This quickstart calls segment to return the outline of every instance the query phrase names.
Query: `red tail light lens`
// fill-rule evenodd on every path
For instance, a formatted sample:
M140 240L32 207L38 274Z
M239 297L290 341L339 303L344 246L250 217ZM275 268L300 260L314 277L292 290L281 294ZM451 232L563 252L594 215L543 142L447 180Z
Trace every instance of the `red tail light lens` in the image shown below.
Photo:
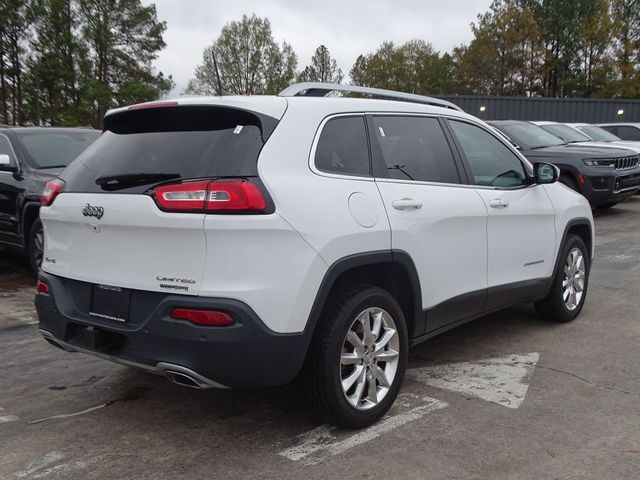
M185 320L200 326L215 326L222 327L229 326L235 323L232 317L227 313L219 311L177 308L170 313L172 318L181 320Z
M54 179L47 182L44 187L43 191L41 195L41 203L45 206L50 206L61 191L64 186L64 182L59 179Z
M41 280L38 280L36 287L37 293L42 294L49 294L49 285Z
M204 211L211 212L262 212L266 207L266 201L259 188L252 182L245 180L200 182L166 185L155 188L154 196L159 207L165 211L184 212Z

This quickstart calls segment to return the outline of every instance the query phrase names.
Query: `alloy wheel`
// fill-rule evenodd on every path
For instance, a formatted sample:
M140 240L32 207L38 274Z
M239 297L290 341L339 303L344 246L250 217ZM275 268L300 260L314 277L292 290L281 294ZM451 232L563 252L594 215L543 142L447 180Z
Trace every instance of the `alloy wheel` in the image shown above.
M572 248L567 256L564 268L564 279L562 283L563 295L563 300L567 309L571 311L575 310L580 304L584 291L586 275L584 256L582 252L579 248Z
M398 369L400 341L396 325L390 314L386 311L377 307L371 307L358 314L350 327L343 342L340 361L341 382L343 392L349 404L359 410L368 410L379 404L388 393L395 378Z

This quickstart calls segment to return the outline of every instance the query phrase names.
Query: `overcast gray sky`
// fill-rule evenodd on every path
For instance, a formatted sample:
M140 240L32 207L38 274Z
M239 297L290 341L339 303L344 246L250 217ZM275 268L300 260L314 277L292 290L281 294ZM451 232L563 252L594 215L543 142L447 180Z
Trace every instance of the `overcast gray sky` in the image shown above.
M182 93L195 68L202 60L203 49L212 43L227 22L240 19L242 15L255 13L270 20L274 38L279 42L285 40L292 45L298 56L299 71L309 63L311 55L320 44L326 45L344 72L348 73L359 54L373 52L384 40L399 43L416 38L431 42L437 51L450 51L456 46L472 40L470 24L478 14L487 10L491 0L323 0L317 1L295 0L230 0L225 2L218 0L143 0L144 4L156 3L159 19L167 22L167 29L164 36L167 46L160 54L156 64L157 69L172 75L176 84L175 94Z

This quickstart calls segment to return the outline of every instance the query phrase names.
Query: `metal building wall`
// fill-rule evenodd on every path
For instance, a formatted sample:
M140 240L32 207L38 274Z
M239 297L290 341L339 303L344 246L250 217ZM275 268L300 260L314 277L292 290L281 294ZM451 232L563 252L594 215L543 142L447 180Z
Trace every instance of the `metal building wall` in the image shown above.
M540 120L568 122L604 123L609 122L640 122L640 100L564 98L519 97L476 96L461 95L457 96L437 96L460 106L465 112L486 120L528 120L533 121Z

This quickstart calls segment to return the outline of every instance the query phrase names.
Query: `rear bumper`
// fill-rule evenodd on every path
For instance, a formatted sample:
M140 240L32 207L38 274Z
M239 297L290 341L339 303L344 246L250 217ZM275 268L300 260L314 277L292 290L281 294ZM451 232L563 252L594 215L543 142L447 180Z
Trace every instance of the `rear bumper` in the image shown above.
M270 331L246 304L233 299L195 297L132 290L129 321L125 324L88 315L91 284L42 273L40 278L49 285L49 294L38 294L35 299L42 334L48 341L66 350L88 353L119 363L175 378L180 375L187 376L196 388L222 387L239 388L257 388L284 384L295 378L303 364L308 344L305 334L280 334ZM175 307L223 310L231 314L236 323L228 327L204 327L171 318L170 313Z

